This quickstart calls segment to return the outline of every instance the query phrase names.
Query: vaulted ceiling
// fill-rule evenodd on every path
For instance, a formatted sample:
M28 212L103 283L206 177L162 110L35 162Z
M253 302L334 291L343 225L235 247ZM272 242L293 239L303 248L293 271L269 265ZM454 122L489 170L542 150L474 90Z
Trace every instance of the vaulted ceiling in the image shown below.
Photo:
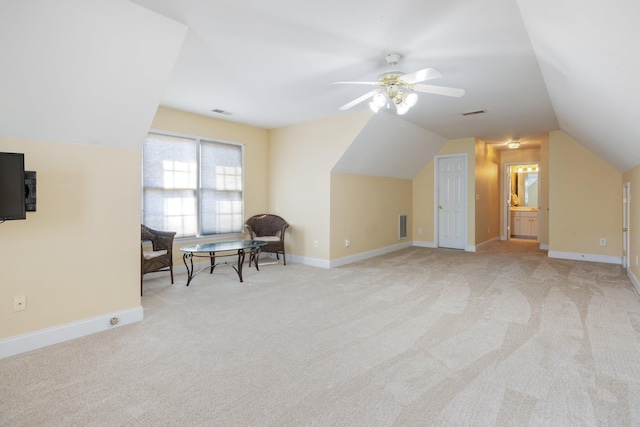
M0 0L0 51L5 65L0 70L0 135L42 137L33 127L49 130L49 139L68 137L59 125L77 112L83 118L74 124L86 129L80 139L99 138L107 116L113 120L139 120L141 126L130 131L137 139L158 105L271 129L348 113L337 108L372 89L368 86L332 84L340 80L373 80L389 69L384 57L395 51L403 57L398 67L406 73L431 66L444 75L427 83L465 89L463 98L420 93L417 105L400 118L411 125L395 128L422 129L436 139L476 137L501 146L514 137L533 142L551 130L561 129L622 172L640 164L640 101L640 57L634 44L640 39L640 3L632 0L591 1L569 0L399 0L395 1L365 0L303 2L291 0L250 1L226 0L94 0ZM351 112L368 109L367 101L351 108ZM118 144L116 136L109 135L106 143ZM482 109L482 114L462 115Z

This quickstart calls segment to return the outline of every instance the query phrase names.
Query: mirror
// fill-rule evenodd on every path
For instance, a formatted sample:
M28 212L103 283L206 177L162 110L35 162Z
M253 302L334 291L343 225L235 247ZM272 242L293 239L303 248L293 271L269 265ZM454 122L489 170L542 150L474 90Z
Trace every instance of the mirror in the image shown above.
M512 192L511 206L532 207L538 207L538 167L535 163L531 165L522 165L510 166L511 182L511 194Z

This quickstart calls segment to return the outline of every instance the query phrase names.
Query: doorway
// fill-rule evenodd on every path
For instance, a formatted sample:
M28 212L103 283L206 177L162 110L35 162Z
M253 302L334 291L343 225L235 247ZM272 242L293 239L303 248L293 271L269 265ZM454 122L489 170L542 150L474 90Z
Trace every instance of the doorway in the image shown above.
M539 207L540 188L539 181L539 162L529 162L525 163L509 163L505 164L504 196L505 204L503 213L504 217L504 223L502 232L503 240L509 240L514 237L529 239L538 241Z
M622 264L623 268L628 269L630 265L629 254L630 249L629 232L630 202L630 182L623 183L623 226L622 230L623 252Z

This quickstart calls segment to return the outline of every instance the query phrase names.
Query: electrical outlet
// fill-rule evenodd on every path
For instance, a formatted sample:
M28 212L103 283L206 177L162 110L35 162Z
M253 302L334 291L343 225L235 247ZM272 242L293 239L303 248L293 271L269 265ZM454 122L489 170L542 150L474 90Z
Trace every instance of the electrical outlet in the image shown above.
M600 246L606 246L606 238L600 238L600 243L599 241Z
M345 247L350 247L350 239L345 239Z
M13 299L13 312L23 311L26 310L26 296L24 295L20 295L18 296L14 296Z
M417 231L418 235L422 235L423 234L423 230L422 228L418 228Z
M319 244L318 240L314 240L313 242L313 246L316 247L320 246L319 245Z

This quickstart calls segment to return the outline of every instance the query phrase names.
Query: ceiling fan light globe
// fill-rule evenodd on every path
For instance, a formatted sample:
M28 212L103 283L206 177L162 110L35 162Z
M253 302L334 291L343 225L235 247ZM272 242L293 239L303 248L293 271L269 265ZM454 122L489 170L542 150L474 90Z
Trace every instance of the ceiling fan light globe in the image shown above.
M380 107L378 106L372 101L373 102L369 102L369 106L371 110L375 113L377 113L378 112Z
M399 115L402 115L406 113L410 108L411 107L404 102L402 102L396 105L397 114Z
M386 103L387 100L385 95L382 93L378 93L373 97L373 101L372 102L379 108L383 107Z
M410 107L414 106L417 102L418 97L416 93L408 93L410 94L406 94L406 96L404 100L405 103Z

